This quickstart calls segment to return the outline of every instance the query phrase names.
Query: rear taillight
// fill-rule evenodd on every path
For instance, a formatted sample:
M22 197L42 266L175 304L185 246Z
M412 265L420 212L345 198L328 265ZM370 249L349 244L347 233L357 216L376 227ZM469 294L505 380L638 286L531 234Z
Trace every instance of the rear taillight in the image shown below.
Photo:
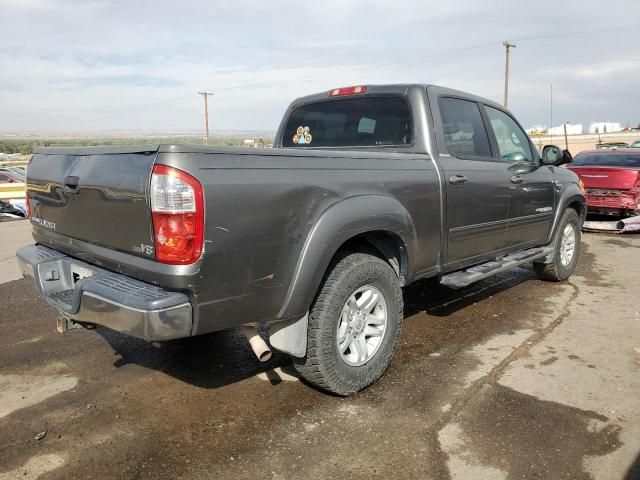
M163 165L155 165L153 171L150 192L152 216L153 221L155 253L157 261L168 264L192 264L201 257L203 245L204 213L203 192L201 184L193 177L185 172L175 168Z
M31 217L31 207L29 194L27 191L25 194L25 201L27 213L27 218L30 219Z

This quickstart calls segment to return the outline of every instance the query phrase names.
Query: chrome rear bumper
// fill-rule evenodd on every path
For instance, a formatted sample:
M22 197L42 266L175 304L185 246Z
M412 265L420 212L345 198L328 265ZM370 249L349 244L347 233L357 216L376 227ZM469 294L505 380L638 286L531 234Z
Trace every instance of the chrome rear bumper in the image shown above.
M17 256L23 275L34 280L36 286L47 302L56 308L66 317L77 322L99 325L150 341L162 341L191 336L193 312L189 298L183 293L168 291L124 275L105 270L67 256L55 250L38 245L29 245L18 250Z

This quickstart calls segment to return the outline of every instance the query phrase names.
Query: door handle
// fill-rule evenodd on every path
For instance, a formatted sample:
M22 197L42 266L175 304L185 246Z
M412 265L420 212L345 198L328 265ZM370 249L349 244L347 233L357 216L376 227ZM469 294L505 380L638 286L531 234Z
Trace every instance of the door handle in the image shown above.
M511 183L516 184L520 184L524 182L524 178L520 175L515 175L510 178Z
M78 193L79 176L67 176L64 180L64 191L68 193L74 194Z
M468 183L468 179L465 176L461 175L453 175L449 177L449 183L453 184L454 185L459 185L463 184Z

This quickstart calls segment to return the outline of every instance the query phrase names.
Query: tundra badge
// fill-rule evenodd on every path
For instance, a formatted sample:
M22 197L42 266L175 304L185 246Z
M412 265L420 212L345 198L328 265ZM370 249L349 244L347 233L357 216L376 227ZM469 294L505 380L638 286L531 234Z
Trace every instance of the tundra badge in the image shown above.
M50 230L55 230L57 225L53 222L52 222L42 219L38 217L34 217L32 216L31 218L32 222Z

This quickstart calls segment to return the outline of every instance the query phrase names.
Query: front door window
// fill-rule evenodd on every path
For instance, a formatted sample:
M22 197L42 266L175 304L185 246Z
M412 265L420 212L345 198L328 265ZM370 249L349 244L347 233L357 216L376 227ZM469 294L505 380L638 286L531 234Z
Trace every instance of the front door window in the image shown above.
M513 162L521 162L525 161L532 162L534 159L530 143L526 134L510 116L503 112L494 108L486 106L486 111L497 142L500 156L503 160Z

